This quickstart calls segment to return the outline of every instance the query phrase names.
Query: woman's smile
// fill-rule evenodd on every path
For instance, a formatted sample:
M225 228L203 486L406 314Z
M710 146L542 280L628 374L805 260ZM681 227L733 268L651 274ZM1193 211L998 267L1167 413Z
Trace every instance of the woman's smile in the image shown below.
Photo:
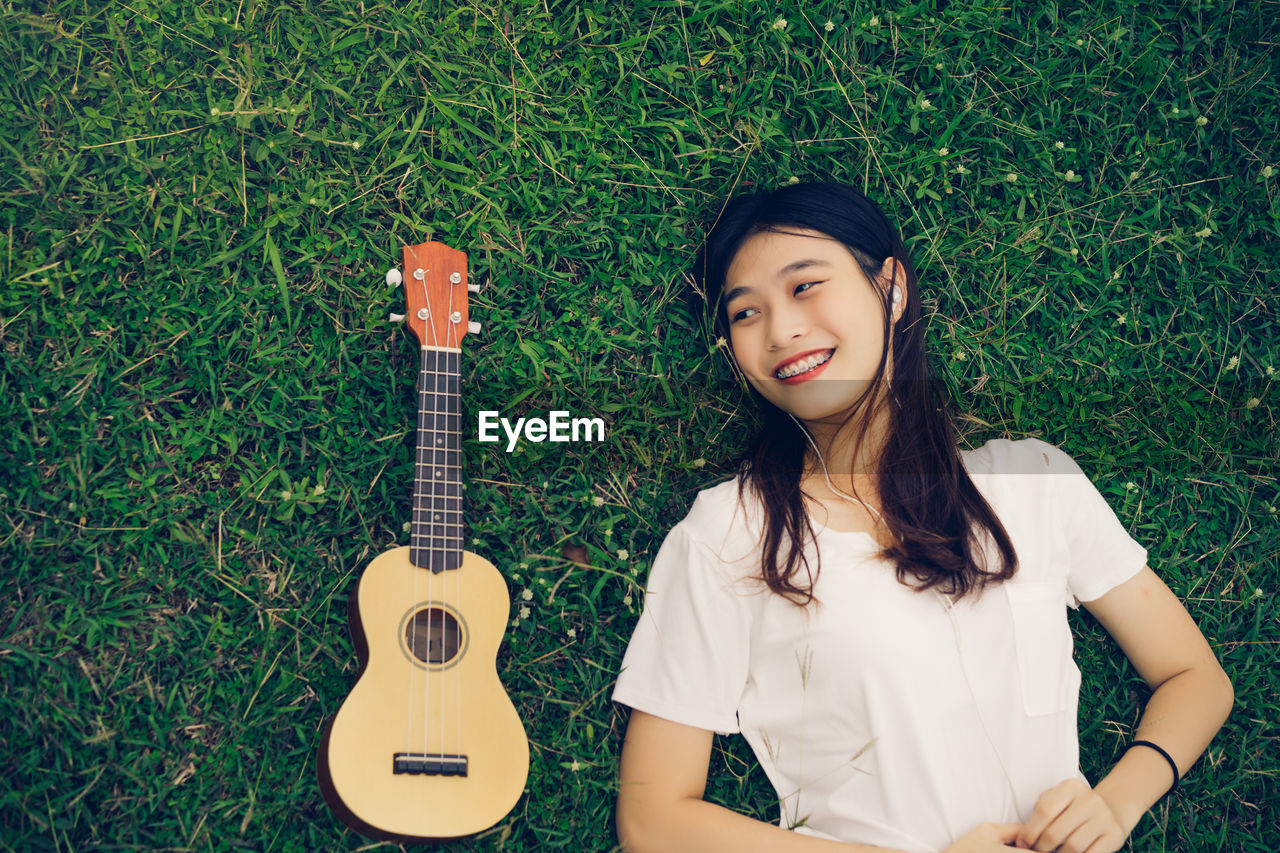
M795 385L816 377L824 370L835 352L835 347L823 350L813 350L788 359L783 362L773 372L774 376L786 384Z

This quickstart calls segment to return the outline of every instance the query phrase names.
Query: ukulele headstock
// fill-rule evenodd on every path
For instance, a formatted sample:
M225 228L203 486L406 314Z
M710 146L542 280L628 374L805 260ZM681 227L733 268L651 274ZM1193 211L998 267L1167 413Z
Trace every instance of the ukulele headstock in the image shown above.
M406 295L407 311L405 319L422 346L459 350L463 336L475 329L469 321L468 302L470 293L479 289L467 282L467 254L436 241L412 245L403 248L403 281Z

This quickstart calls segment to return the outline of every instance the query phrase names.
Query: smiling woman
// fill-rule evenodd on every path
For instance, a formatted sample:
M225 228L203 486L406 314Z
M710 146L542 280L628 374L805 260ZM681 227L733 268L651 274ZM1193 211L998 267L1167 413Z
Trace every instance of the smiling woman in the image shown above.
M741 460L737 478L701 491L687 517L671 530L652 565L643 612L629 644L613 698L633 709L623 750L617 817L619 836L626 850L893 850L911 853L993 853L1017 847L1066 853L1117 851L1141 816L1197 757L1228 715L1232 687L1187 611L1146 564L1147 556L1070 455L1038 439L993 439L974 451L958 447L952 407L930 373L915 273L896 231L873 202L839 184L799 184L732 200L722 211L698 258L695 275L733 360L760 407L760 430ZM1067 610L1083 604L1106 627L1154 691L1134 746L1095 787L1081 773L1076 718L1081 675L1074 662ZM778 794L779 826L769 826L703 800L713 732L743 734Z

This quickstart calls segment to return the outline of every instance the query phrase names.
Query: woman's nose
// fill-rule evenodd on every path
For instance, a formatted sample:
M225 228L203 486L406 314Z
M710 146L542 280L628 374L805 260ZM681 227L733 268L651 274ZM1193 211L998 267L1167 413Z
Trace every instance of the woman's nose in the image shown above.
M808 321L804 312L791 306L776 308L770 313L767 344L771 350L784 348L807 331Z

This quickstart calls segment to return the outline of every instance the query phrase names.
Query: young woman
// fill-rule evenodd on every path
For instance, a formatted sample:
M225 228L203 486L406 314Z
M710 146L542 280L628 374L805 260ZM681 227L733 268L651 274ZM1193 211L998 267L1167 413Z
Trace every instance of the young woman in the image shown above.
M665 540L652 566L643 613L628 647L613 698L632 709L621 760L617 831L626 851L900 851L904 853L994 853L1011 847L1065 853L1118 851L1137 822L1203 751L1232 708L1233 688L1196 625L1070 455L1039 439L993 440L973 452L959 449L950 409L929 371L916 276L895 230L876 206L851 187L802 183L730 201L699 254L695 277L715 316L715 329L761 406L761 427L734 480L704 490ZM1076 710L1080 685L1065 608L1082 604L1108 629L1153 692L1131 746L1106 777L1092 786L1079 770ZM765 824L703 800L714 732L743 734L777 791L780 825Z

